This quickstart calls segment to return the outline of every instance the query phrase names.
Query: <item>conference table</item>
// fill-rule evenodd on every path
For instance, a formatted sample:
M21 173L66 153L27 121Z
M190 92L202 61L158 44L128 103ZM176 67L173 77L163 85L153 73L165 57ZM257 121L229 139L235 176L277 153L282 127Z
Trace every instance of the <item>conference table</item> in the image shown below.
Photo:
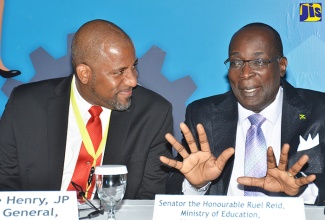
M124 200L117 206L116 216L116 220L152 220L153 216L154 200ZM306 220L325 220L324 210L324 206L310 206L306 205L305 210ZM79 211L80 217L86 216L88 214L93 211L88 205L79 206ZM92 219L96 220L106 220L107 216L106 218L105 214ZM95 206L99 206L99 200L94 200L93 202Z

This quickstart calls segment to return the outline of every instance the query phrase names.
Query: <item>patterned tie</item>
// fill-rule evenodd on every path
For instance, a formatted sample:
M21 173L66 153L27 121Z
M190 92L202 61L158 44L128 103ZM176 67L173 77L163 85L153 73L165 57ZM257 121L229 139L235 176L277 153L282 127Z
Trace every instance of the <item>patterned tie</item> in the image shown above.
M263 132L261 128L262 125L266 119L261 114L255 114L248 117L249 121L250 121L251 125L247 132L246 138L245 151L245 176L255 177L259 178L265 176L267 171L267 152L266 141ZM245 190L244 195L247 196L255 196L264 195L261 188L255 187L249 187L245 186Z
M90 175L93 165L94 159L88 152L83 142L82 142L74 173L71 180L72 181L82 187L85 192L87 189L87 198L90 199L92 195L92 192L94 188L95 182L94 178L88 179L93 175ZM99 106L92 106L89 110L91 117L87 123L86 127L94 147L95 153L99 146L102 139L102 129L101 120L99 116L103 109ZM75 191L75 189L71 183L70 183L67 191ZM101 157L100 155L96 162L96 166L100 165L101 161ZM79 200L80 198L79 194L78 196Z

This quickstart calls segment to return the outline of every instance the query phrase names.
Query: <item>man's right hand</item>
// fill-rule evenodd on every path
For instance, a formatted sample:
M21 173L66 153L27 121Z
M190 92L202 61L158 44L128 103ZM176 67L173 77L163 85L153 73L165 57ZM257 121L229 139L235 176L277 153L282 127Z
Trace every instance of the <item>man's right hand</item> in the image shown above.
M187 151L172 135L168 133L165 137L167 140L173 147L183 158L183 162L182 162L162 156L160 158L161 162L167 165L175 168L179 170L191 184L193 186L196 188L200 188L204 186L214 179L218 178L221 174L227 161L234 153L234 148L229 148L223 151L217 159L212 153L208 142L206 133L202 124L197 124L197 129L200 145L201 150L199 150L194 138L192 134L189 129L185 123L181 123L180 126L191 152L189 154Z

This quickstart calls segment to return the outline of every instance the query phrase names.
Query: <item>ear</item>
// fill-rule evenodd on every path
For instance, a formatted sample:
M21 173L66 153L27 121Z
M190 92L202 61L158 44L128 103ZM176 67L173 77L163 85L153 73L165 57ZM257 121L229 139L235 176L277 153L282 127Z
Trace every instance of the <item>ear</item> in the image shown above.
M90 81L91 75L91 70L89 66L84 64L79 64L76 68L76 72L77 76L82 84L86 84Z
M284 77L284 76L286 72L286 68L288 64L287 58L286 57L282 57L282 59L281 57L279 61L280 67L280 76L283 77Z

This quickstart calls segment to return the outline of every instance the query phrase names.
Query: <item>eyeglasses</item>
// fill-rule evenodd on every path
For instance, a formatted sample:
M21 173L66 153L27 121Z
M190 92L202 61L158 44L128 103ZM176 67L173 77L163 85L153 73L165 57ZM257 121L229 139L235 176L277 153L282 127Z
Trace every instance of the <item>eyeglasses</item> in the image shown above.
M233 60L229 58L224 61L224 65L225 64L227 69L232 70L238 70L244 67L246 63L247 62L250 67L250 68L254 70L268 67L268 66L270 63L278 60L282 58L281 57L277 57L275 58L270 60L266 59L262 59L244 60Z
M78 193L79 196L82 197L91 208L95 209L96 210L90 213L86 216L84 217L80 217L79 220L84 219L89 219L94 218L100 215L100 214L104 214L104 209L101 209L101 204L99 209L89 201L85 195L85 193L80 185L76 184L75 182L71 181L71 183Z

